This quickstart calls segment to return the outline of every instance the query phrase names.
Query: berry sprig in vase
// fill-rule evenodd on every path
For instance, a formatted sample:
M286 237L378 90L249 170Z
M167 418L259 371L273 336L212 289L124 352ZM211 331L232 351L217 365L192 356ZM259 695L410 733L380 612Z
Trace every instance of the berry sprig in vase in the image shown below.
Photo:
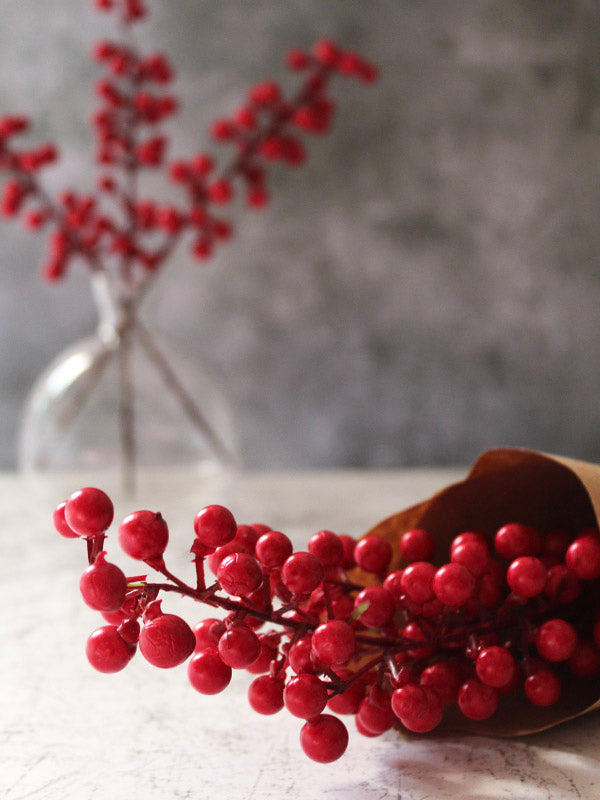
M98 173L95 189L66 189L54 199L43 187L41 171L58 159L57 147L48 143L25 149L17 147L18 135L30 128L27 117L13 115L0 117L0 168L10 173L0 196L0 213L6 217L20 217L27 229L48 231L47 256L41 272L49 283L62 280L76 261L88 269L100 319L95 335L64 352L39 379L28 399L20 444L20 463L27 470L44 471L58 468L113 467L121 461L126 485L132 487L135 464L156 465L197 462L208 465L237 463L238 455L227 402L195 365L166 350L142 320L139 311L157 274L166 267L175 249L185 240L191 258L203 263L233 236L233 227L224 210L238 195L250 210L262 209L270 202L268 170L275 163L298 168L307 158L303 135L329 132L335 108L328 85L335 74L371 83L378 77L376 68L355 53L344 51L330 40L319 40L310 53L298 49L287 53L286 65L300 76L298 90L288 98L275 80L254 85L231 116L214 120L209 131L214 142L227 146L230 158L221 159L204 150L177 160L169 159L169 141L161 125L177 113L179 101L172 89L174 70L164 53L142 53L135 40L134 27L148 15L144 0L94 0L97 11L113 15L123 34L118 41L101 40L93 46L92 57L106 73L93 87L99 104L92 117ZM181 191L181 203L163 202L144 193L143 180L147 173L158 173Z

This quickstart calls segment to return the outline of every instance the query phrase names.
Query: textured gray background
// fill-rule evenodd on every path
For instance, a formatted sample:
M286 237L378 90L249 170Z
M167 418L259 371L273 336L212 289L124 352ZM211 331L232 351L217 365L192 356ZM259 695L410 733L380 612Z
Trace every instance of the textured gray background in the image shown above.
M273 204L265 214L234 213L239 235L206 267L198 267L182 248L164 278L156 308L157 322L216 368L238 414L247 464L263 466L388 465L465 462L490 445L525 445L600 460L600 376L597 347L600 330L600 47L600 5L594 0L255 0L154 0L152 21L138 29L141 43L170 52L178 70L183 112L172 127L175 154L186 155L204 144L209 120L236 107L250 81L284 73L279 60L289 46L308 46L318 35L330 35L378 60L383 78L373 89L339 81L335 90L340 110L332 136L312 142L309 165L298 173L276 172ZM92 181L90 137L85 122L93 104L89 87L97 72L85 57L91 41L108 26L89 11L87 0L0 0L0 109L33 113L40 137L58 140L67 156L48 176L51 186ZM17 411L33 378L59 350L91 329L95 317L84 273L78 269L60 286L46 287L37 276L44 242L0 221L1 464L12 465Z

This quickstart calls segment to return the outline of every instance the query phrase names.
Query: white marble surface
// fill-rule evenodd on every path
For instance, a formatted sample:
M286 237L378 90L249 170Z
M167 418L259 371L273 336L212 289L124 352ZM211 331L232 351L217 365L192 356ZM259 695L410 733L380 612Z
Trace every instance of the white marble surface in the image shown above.
M244 695L250 678L244 673L236 673L228 691L214 697L199 696L187 683L184 666L166 672L154 669L137 656L124 672L104 677L90 669L84 654L85 638L98 625L97 616L79 600L78 580L86 559L80 542L60 539L51 529L50 511L69 489L79 488L81 479L32 488L13 475L0 476L0 565L2 646L0 660L0 797L4 800L35 798L70 800L197 798L237 800L272 799L415 800L459 798L548 800L597 797L600 791L600 717L596 714L527 739L504 741L472 736L405 741L392 731L377 739L364 739L351 728L349 747L344 758L330 765L317 765L304 757L297 742L301 722L284 713L265 719L250 710ZM209 501L228 504L241 522L265 521L288 532L298 545L321 526L357 536L380 518L424 497L463 474L458 470L404 472L256 474L209 480L161 474L143 482L134 500L115 495L117 520L141 506L161 510L171 527L170 562L174 572L185 571L194 513ZM164 605L196 622L199 615L189 604L169 596ZM108 554L120 565L127 564L109 539ZM95 483L113 489L108 480Z

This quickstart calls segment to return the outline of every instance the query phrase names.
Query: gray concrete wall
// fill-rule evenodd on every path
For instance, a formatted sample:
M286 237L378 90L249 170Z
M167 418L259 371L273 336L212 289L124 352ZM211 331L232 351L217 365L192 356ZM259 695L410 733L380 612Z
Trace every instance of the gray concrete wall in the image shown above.
M272 206L263 214L234 213L238 234L207 267L198 267L181 248L165 274L155 306L157 323L218 369L241 422L246 463L257 466L366 466L466 462L484 448L501 444L524 445L600 460L600 373L596 348L600 333L600 5L590 0L255 0L154 0L152 20L138 29L142 45L169 51L178 70L183 112L171 128L175 154L184 155L204 145L209 120L236 107L250 81L284 74L280 57L291 46L305 46L325 34L378 60L383 78L373 89L338 82L339 115L331 136L312 143L308 166L298 173L275 172ZM90 135L85 121L94 103L89 88L97 72L85 55L95 37L109 28L84 0L0 0L0 110L22 110L36 116L39 137L58 140L67 157L47 176L52 189L69 182L92 184ZM95 317L84 272L76 269L62 286L46 286L37 278L44 242L0 221L1 465L13 465L15 423L24 394L36 375L59 350L91 329Z

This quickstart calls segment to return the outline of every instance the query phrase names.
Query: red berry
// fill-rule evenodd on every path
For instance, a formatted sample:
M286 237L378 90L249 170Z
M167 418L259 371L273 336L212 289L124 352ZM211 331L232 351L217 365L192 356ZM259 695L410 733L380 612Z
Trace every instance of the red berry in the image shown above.
M289 68L295 70L302 70L308 66L310 59L308 55L302 50L295 49L289 51L286 56L286 63Z
M506 685L513 677L516 667L516 663L512 655L509 650L503 647L492 645L481 650L477 658L475 666L477 676L482 683L488 686L499 688Z
M600 670L600 651L594 643L584 640L578 642L568 662L569 667L572 672L579 677L589 677L597 674Z
M540 656L547 661L554 662L561 662L569 659L575 649L577 642L577 634L573 626L561 619L553 619L545 622L538 630L535 637L535 643Z
M313 535L310 539L308 545L308 551L313 555L319 559L324 566L337 566L341 565L344 555L343 543L337 535L331 531L327 530L321 530Z
M568 569L564 565L560 564L549 569L544 590L549 599L558 604L568 604L574 601L580 595L580 583L575 573Z
M418 733L426 733L437 727L441 722L443 715L443 705L440 701L439 704L431 703L429 710L424 713L421 717L411 718L399 718L404 727L413 732Z
M431 563L423 561L418 561L412 563L402 571L400 582L402 591L413 603L422 604L431 600L435 597L433 589L433 579L437 569Z
M108 625L97 629L89 637L86 644L86 655L91 665L97 670L104 673L112 673L122 670L132 658L135 653L136 648L125 641L119 634L115 625Z
M290 678L285 687L283 695L285 705L288 711L295 716L306 719L312 719L322 712L327 702L327 690L322 682L315 675L303 673Z
M530 702L536 705L545 707L556 703L560 696L561 692L561 685L560 681L554 672L546 668L540 668L527 677L524 686L526 695Z
M285 587L294 595L304 595L309 594L320 585L324 577L324 573L323 568L319 560L311 554L306 552L297 552L288 557L281 568L281 580Z
M322 624L316 628L312 635L312 647L320 663L327 667L346 663L354 654L356 646L354 630L349 624L341 620L334 619Z
M288 659L291 667L297 674L304 673L315 673L321 671L321 665L319 665L316 658L316 654L313 654L312 645L312 637L309 635L300 638L291 646L288 655Z
M433 589L436 596L444 605L452 607L459 607L465 604L471 597L475 588L475 580L471 573L461 564L451 563L443 566L436 571L433 580Z
M497 553L506 560L511 561L521 556L537 555L540 551L540 546L541 540L538 531L534 528L518 523L510 523L500 528L495 535L494 544Z
M169 535L168 527L161 514L146 510L141 510L128 515L119 526L118 533L119 544L127 555L137 560L148 561L161 556L167 547Z
M567 532L563 530L554 530L546 534L543 543L543 554L547 557L554 557L563 560L567 549L571 541L571 538Z
M496 710L498 703L498 696L496 690L490 686L484 684L473 677L464 683L459 689L457 701L461 711L466 717L476 720L483 720L489 718Z
M342 543L344 553L342 563L343 569L348 570L355 566L354 553L356 542L354 538L346 534L340 534L339 538Z
M326 67L332 68L336 66L340 57L340 51L337 45L332 41L328 39L323 39L316 42L313 48L313 52L317 60Z
M456 536L452 541L450 548L450 552L452 555L453 550L457 547L468 542L478 542L487 547L488 543L484 534L476 531L466 531Z
M278 655L278 651L276 645L266 637L259 635L260 648L260 652L258 657L250 666L246 668L249 673L254 674L260 674L268 672L272 661L276 659Z
M231 182L225 179L219 179L211 183L207 188L207 192L211 201L219 205L225 205L229 203L233 196L233 188Z
M423 631L421 627L415 622L411 622L403 628L401 632L404 637L417 643L432 641ZM408 651L409 656L416 659L423 658L427 658L435 653L435 646L432 644L426 644L425 646L417 647Z
M127 580L125 575L119 567L106 561L104 552L100 552L94 562L83 573L80 580L80 590L84 600L88 606L98 611L113 612L118 610L124 602L127 589Z
M222 620L214 618L208 618L198 623L193 629L196 641L195 652L199 652L210 647L217 647L220 638L224 631L224 624Z
M434 557L435 544L432 537L426 530L420 529L411 529L405 533L400 537L399 546L401 555L404 560L410 563L420 561L429 561Z
M213 138L217 141L228 141L234 138L236 134L236 130L235 125L226 119L216 119L212 124L210 128L210 132Z
M395 613L395 604L393 596L385 588L378 586L370 586L360 591L356 597L354 603L355 609L359 609L366 604L367 607L360 613L359 620L368 627L379 628L384 627L390 623Z
M245 543L235 539L223 546L218 548L207 558L207 562L210 569L215 576L217 575L219 565L224 558L229 555L240 552L248 553L250 551Z
M378 734L382 733L391 728L396 723L396 718L392 709L390 696L382 690L373 686L368 695L361 701L357 715L360 721L365 728L373 733Z
M522 597L529 598L539 595L544 589L547 576L547 571L543 564L539 559L529 556L522 556L514 560L508 568L506 574L508 584L511 590Z
M258 713L265 715L270 715L278 712L284 706L283 697L283 693L284 685L283 681L269 676L264 675L255 679L250 685L248 692L248 699L251 707Z
M293 546L289 538L284 534L278 531L268 531L259 537L256 543L256 557L262 565L270 569L281 567L293 551Z
M430 692L424 687L409 683L396 689L391 696L391 706L394 713L398 718L413 719L419 718L428 711Z
M162 613L144 623L140 633L139 642L140 651L147 661L159 668L172 668L184 662L195 649L196 639L190 626L181 618L175 615Z
M203 694L212 695L221 692L229 685L232 674L232 668L223 663L216 648L208 648L193 656L188 665L188 678L194 689Z
M194 528L195 534L201 543L210 548L215 548L220 547L233 540L237 533L237 524L231 512L226 508L220 505L208 505L198 512L194 520Z
M593 536L585 536L577 539L568 547L565 559L566 565L576 576L582 580L594 580L600 577L600 540Z
M65 519L65 514L66 500L57 506L53 513L53 523L56 530L60 535L66 538L78 538L79 534L70 528Z
M217 570L217 578L223 589L229 594L240 597L248 596L258 589L262 582L262 572L256 559L247 553L237 552L225 557L220 563Z
M260 654L261 646L258 638L254 632L244 624L235 624L227 630L223 634L219 640L218 647L219 654L224 663L233 668L238 669L243 669L248 667L255 662Z
M368 572L379 574L384 573L390 563L392 555L392 549L390 544L385 540L373 535L369 535L360 540L356 545L354 549L354 558L357 565L362 569Z
M386 577L383 583L383 587L391 594L395 601L396 605L400 605L405 593L402 587L402 578L403 570L396 570L396 571L389 573Z
M276 104L281 98L281 90L279 86L276 82L268 81L256 85L249 90L249 98L250 102L256 105L266 106Z
M263 186L257 185L250 188L249 189L246 196L246 201L249 207L254 208L262 208L268 204L269 200L269 195Z
M458 691L462 682L461 673L458 667L451 663L444 661L440 661L425 668L421 674L419 681L422 686L431 688L437 693L443 703L452 703L456 701Z
M306 755L313 760L320 763L329 763L341 757L347 748L348 740L348 732L343 722L331 715L322 714L317 717L306 722L301 729L300 738L301 746Z
M342 692L330 698L327 703L327 707L336 714L356 714L365 692L365 683L359 678L352 681L348 687ZM345 681L352 678L353 673L345 669L337 669L336 672L341 679Z
M107 530L113 520L114 510L111 500L104 492L99 489L88 487L77 491L70 496L66 503L65 510L65 519L68 526L80 536L94 536L102 533Z
M452 548L451 555L451 562L461 564L469 570L473 576L478 577L486 573L490 560L490 556L487 544L476 541L468 541L457 545Z

